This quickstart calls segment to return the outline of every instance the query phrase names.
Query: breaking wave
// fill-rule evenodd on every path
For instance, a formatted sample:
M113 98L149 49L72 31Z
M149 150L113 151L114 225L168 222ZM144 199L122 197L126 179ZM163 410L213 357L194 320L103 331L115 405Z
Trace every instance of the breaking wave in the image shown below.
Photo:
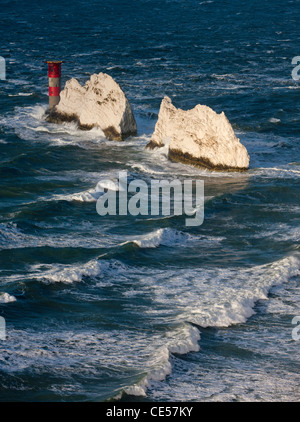
M220 237L206 236L194 236L188 233L186 233L170 228L161 228L152 232L129 239L125 242L123 244L133 243L141 248L156 248L160 246L167 246L171 247L176 246L193 246L196 242L200 242L206 245L210 245L217 242L217 243L221 242L224 238Z

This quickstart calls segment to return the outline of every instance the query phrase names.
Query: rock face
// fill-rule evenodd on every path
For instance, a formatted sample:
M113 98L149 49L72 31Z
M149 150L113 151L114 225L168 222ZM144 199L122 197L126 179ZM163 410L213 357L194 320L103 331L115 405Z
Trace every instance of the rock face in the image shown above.
M136 135L137 131L136 122L130 104L124 93L112 77L104 73L93 74L83 87L77 80L73 78L66 82L65 88L60 92L60 103L50 111L47 117L48 122L61 123L67 121L77 121L80 129L88 130L94 127L100 127L107 138L113 140L123 140L129 136Z
M162 102L154 132L147 148L154 148L163 146L169 143L169 157L171 160L190 164L197 166L220 170L246 170L249 166L249 156L246 149L235 135L231 125L223 112L218 114L208 107L203 105L198 105L193 109L186 111L176 108L172 103L170 97L165 97Z

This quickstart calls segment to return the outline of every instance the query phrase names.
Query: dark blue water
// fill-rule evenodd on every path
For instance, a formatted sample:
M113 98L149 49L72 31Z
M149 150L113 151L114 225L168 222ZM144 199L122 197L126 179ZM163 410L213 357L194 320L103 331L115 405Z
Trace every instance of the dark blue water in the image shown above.
M299 401L299 341L292 338L292 319L299 314L299 239L300 191L299 114L300 84L292 79L292 58L299 55L300 1L246 1L140 0L134 3L125 0L57 2L35 1L21 2L0 0L0 53L7 61L7 79L0 82L0 315L6 320L6 340L0 340L0 401L103 401L110 398L161 401L169 400L212 401ZM250 155L250 170L244 173L212 172L169 162L166 150L150 151L145 149L154 129L163 95L168 95L176 106L186 110L202 103L219 112L224 111ZM83 84L93 73L107 72L119 83L130 101L138 124L138 136L121 143L108 142L97 129L82 132L73 124L56 125L45 122L48 86L46 60L63 59L63 82L74 76ZM185 227L184 216L163 217L99 216L96 211L95 188L99 179L116 177L121 170L126 170L130 178L153 179L202 179L205 184L205 220L200 227Z

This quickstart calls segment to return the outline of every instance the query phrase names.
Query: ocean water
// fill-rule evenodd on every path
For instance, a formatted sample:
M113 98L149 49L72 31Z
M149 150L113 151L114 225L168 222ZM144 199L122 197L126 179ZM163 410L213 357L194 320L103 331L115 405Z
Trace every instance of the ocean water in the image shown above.
M133 3L128 0L57 2L0 0L0 55L5 58L7 79L0 82L0 313L6 323L6 340L0 340L0 401L100 401L111 400L180 401L300 401L300 367L299 342L292 337L293 318L299 314L300 251L300 182L299 123L300 82L292 79L292 58L299 55L300 0L249 1L141 0ZM204 103L218 112L224 111L250 155L250 169L243 173L215 172L169 162L166 149L150 151L145 149L154 129L163 95L168 95L176 106L185 110ZM48 81L45 60L63 59L63 82L74 76L83 84L92 73L107 72L119 83L130 101L138 124L138 136L119 143L105 140L100 130L81 131L73 124L54 125L46 122ZM115 178L122 169L132 177L150 181L154 179L202 179L205 185L205 217L202 226L186 228L184 216L160 217L142 216L99 216L96 211L96 185L100 179Z

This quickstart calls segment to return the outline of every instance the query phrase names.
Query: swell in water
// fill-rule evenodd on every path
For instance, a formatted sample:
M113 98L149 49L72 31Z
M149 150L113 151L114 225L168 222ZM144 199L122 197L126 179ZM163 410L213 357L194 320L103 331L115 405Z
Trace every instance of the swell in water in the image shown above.
M165 328L161 333L149 332L140 337L141 333L113 333L112 336L117 336L119 344L108 342L108 348L101 347L101 357L98 363L112 364L111 359L115 360L114 365L122 367L122 362L126 360L126 366L139 368L135 378L141 378L138 382L124 386L114 394L115 398L121 398L122 392L132 395L145 396L148 388L152 388L172 372L171 356L200 351L201 343L201 330L208 327L213 328L228 327L246 322L254 313L254 307L257 301L267 301L270 289L288 283L291 278L300 274L300 264L299 255L295 254L273 263L247 269L239 268L200 270L171 270L165 271L153 270L150 276L143 269L126 266L119 261L104 261L99 259L72 266L56 264L31 266L26 277L46 284L53 283L71 284L91 281L93 285L92 294L82 293L81 301L101 300L96 291L101 287L112 288L125 282L138 275L141 290L136 287L132 290L123 290L122 294L126 297L139 297L150 290L154 303L143 311L152 318L161 319L168 325L167 321L172 321L173 328ZM59 344L48 347L47 353L42 352L47 343L47 338L43 338L41 332L39 340L41 349L37 350L30 344L35 340L32 335L27 336L23 350L15 350L15 355L10 362L10 370L20 370L20 366L24 365L24 356L28 366L32 360L42 361L47 357L56 360L56 353L68 353L66 347L71 344L67 333L56 333L54 338L60 338L63 345L61 351ZM90 342L96 353L100 353L95 335L90 333L85 340L79 335L80 350L84 351ZM3 294L4 303L13 302L15 298L7 294ZM19 277L13 276L7 281L11 283ZM80 353L72 358L76 362L80 357ZM12 332L13 337L21 334ZM128 339L133 342L129 348Z

